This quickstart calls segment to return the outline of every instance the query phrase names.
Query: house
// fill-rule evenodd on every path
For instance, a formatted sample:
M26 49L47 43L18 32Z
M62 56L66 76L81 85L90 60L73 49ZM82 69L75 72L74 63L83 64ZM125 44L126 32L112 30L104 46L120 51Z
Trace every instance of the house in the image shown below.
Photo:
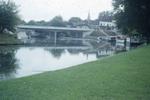
M99 27L103 29L111 30L115 30L116 28L116 26L115 21L110 21L112 22L106 21L99 21Z

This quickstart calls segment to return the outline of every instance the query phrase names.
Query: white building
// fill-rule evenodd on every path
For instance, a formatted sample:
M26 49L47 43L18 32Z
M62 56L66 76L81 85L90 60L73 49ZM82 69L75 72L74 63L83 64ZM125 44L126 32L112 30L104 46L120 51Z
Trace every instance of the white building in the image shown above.
M116 27L116 25L114 21L110 22L104 21L99 21L99 26L102 27Z

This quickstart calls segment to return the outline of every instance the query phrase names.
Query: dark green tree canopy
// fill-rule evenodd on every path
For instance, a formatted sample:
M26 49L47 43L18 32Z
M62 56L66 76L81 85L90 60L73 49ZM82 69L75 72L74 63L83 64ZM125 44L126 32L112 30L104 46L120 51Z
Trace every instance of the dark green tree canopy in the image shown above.
M38 23L36 21L32 20L31 20L26 24L29 25L36 25Z
M18 12L17 7L14 2L8 1L6 1L0 0L0 33L3 33L4 29L6 29L10 31L14 31L15 30L15 26L18 24L19 20Z
M73 17L71 18L70 18L68 22L72 27L78 25L82 22L82 21L83 20L78 17Z
M136 31L144 37L147 37L148 41L150 41L150 0L113 0L113 3L115 12L115 16L117 23L118 27L124 32L122 33L128 34L133 32L131 31Z
M113 19L113 13L108 11L103 11L105 12L101 12L99 15L98 20L101 21L106 21L111 22Z
M31 20L27 23L24 24L28 25L32 25L43 26L52 26L61 27L65 27L66 26L66 22L62 20L64 19L60 16L55 16L52 20L48 21L40 20L42 21L37 21Z
M62 17L61 16L57 16L53 18L49 23L50 26L63 27L67 26L66 25L65 22L64 22Z

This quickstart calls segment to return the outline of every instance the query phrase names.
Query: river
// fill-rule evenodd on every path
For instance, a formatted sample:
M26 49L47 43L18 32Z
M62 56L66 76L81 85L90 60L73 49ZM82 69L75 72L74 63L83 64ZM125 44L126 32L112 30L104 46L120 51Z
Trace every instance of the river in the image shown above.
M105 42L101 43L85 41L82 45L72 45L74 46L69 45L41 46L0 46L0 80L5 80L23 77L41 73L49 71L53 71L63 69L77 65L93 61L95 61L98 59L104 58L104 57L112 55L116 53L116 49L115 46L111 45L111 43Z

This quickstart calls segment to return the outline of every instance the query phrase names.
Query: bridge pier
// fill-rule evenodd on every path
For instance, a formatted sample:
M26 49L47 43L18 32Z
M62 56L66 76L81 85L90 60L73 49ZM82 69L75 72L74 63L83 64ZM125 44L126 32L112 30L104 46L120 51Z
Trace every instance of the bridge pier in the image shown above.
M56 46L57 42L57 32L55 30L54 35L54 43Z

